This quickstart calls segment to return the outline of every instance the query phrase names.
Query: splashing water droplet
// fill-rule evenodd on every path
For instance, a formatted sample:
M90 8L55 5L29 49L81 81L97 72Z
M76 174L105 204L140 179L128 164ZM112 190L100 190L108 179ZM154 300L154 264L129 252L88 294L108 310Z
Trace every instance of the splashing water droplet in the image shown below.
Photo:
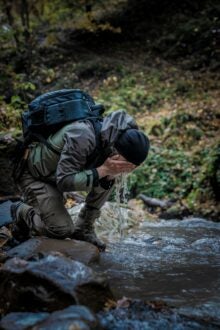
M125 214L125 212L123 212L122 204L127 204L128 200L127 198L128 194L128 190L127 179L128 175L126 174L122 174L116 177L115 188L115 196L116 206L119 218L119 230L120 238L123 238L124 236L124 228L125 228L127 224L127 220Z

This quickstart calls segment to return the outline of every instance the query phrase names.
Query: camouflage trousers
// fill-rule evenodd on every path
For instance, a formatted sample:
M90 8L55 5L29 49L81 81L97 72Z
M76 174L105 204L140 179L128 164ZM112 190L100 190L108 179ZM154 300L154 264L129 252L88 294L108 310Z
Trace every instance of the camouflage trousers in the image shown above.
M42 235L54 238L64 238L73 236L74 226L70 216L64 205L63 196L61 192L57 188L55 184L54 185L49 183L36 180L29 172L25 171L18 185L19 189L23 196L23 202L18 209L18 217L25 221L30 230L31 236ZM96 219L100 214L99 209L102 205L97 205L98 208L94 207L94 212L89 215ZM108 198L110 191L106 191L103 195L102 202L103 205L106 199Z

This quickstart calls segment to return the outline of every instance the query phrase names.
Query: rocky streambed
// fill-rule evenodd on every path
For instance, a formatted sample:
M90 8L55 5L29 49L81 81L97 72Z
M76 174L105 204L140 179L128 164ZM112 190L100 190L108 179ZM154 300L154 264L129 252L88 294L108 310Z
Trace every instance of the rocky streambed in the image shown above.
M117 221L117 205L107 204L97 225L98 232L107 242L107 251L99 254L96 248L88 243L70 240L61 241L43 238L34 238L14 247L8 245L6 235L0 234L1 247L0 288L0 310L1 316L0 329L142 329L220 329L219 309L220 305L220 224L196 218L190 218L182 220L147 220L141 212L121 207L120 212L124 217L120 225ZM74 219L80 206L69 209ZM121 238L119 232L123 234Z

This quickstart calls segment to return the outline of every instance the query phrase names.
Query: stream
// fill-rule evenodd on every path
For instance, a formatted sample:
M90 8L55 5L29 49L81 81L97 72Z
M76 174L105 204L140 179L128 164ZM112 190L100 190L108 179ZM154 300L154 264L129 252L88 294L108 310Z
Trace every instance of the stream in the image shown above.
M219 311L220 305L220 242L219 238L220 232L220 223L216 223L197 218L190 218L183 220L162 220L155 222L143 222L138 229L118 241L109 241L106 252L102 253L99 264L94 266L95 271L104 273L109 280L113 292L118 299L124 296L131 298L135 298L147 300L162 300L171 306L176 307L182 314L199 317L208 317L220 321L220 315Z
M116 208L109 202L103 210L103 215L97 222L96 229L107 244L107 250L101 254L99 260L88 265L100 276L107 279L118 307L95 314L105 330L138 329L136 330L155 329L220 329L220 239L220 223L194 217L181 220L144 220L143 214L124 208ZM75 284L63 273L61 269L75 269L72 267L86 267L81 264L71 264L72 260L53 256L48 259L30 261L30 266L37 269L28 275L35 276L35 272L43 271L46 266L49 274L51 274L50 269L56 269L55 278L45 274L51 282L56 281L62 288L65 282L67 286ZM23 245L18 246L16 252L7 252L15 256L20 253L20 257L28 259L33 252L36 241L31 240ZM0 329L15 329L20 321L20 314L13 313L4 319L0 325ZM57 242L52 240L50 244L53 252L55 246L58 251L62 250L68 257L71 247L68 251L68 244L72 244L70 240ZM7 201L0 210L0 217L7 223L11 222L10 216L6 217L11 204ZM86 246L83 250L80 246L74 250L82 257L83 253L88 257L91 252ZM77 205L69 210L73 220L75 220L81 205ZM27 314L23 322L32 322L33 317L40 318L40 314ZM48 252L47 243L43 246L44 239L41 239L41 250ZM75 315L80 315L78 309L76 314L69 313L68 307L63 313L67 313L71 318ZM31 290L38 276L29 282ZM125 217L121 225L118 220L120 214ZM12 272L17 267L11 258ZM43 292L48 292L50 297L50 289L46 285ZM8 287L2 289L4 293L11 288L10 283ZM27 326L22 325L19 329L26 330ZM164 303L168 305L168 310L163 308ZM21 261L21 267L25 267L26 263ZM83 317L87 315L85 311L81 310ZM50 265L50 262L56 261L54 265ZM52 312L51 317L57 317ZM106 287L103 292L107 295ZM155 303L160 305L159 310ZM11 307L12 311L18 309ZM74 287L69 291L74 292ZM37 292L34 287L32 292ZM151 303L155 306L152 310ZM58 280L62 279L62 285ZM24 284L24 290L28 289ZM78 241L79 245L84 243ZM87 270L88 275L91 270ZM96 291L96 301L98 296ZM91 297L92 305L94 301ZM1 326L5 322L6 326Z

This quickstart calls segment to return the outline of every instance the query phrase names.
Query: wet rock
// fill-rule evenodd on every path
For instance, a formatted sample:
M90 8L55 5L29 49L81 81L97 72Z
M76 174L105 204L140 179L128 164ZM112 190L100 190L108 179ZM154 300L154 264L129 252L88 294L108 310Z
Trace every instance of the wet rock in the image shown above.
M64 330L75 329L82 330L97 329L101 329L98 321L94 314L87 308L84 306L71 306L61 311L53 312L52 314L44 313L11 313L5 316L0 323L0 330L25 330L29 329L40 330L49 330L60 329Z
M26 261L19 258L14 258L7 261L0 269L0 305L4 314L9 312L18 311L45 311L50 312L64 308L70 305L79 304L85 305L95 311L101 310L109 299L114 299L109 287L105 280L96 276L92 269L77 261L73 261L68 258L51 255L49 255L37 261Z
M159 329L182 329L186 330L197 329L204 330L211 329L209 330L219 329L218 325L207 322L204 320L197 320L180 315L175 311L165 305L161 302L145 302L137 300L129 300L128 298L126 302L125 300L121 303L117 304L116 308L111 309L108 311L98 313L98 317L103 328L107 330L122 330Z
M47 313L25 313L19 312L17 313L10 313L3 318L0 322L0 330L15 330L13 329L20 330L24 330L28 329L38 323L42 321L50 315Z
M97 248L93 245L87 242L80 241L74 240L64 240L52 239L44 237L33 238L28 240L21 244L9 250L6 255L6 258L10 258L17 257L27 260L33 258L34 255L48 253L52 251L57 251L61 253L65 256L70 258L81 262L85 264L89 264L98 260L99 258L99 252Z
M61 311L58 311L53 313L45 320L41 323L36 325L33 330L51 330L58 329L67 330L72 329L87 330L94 329L98 330L102 328L101 327L97 319L93 313L87 308L83 306L71 306Z
M11 201L7 201L0 204L0 227L7 225L11 223L12 223L12 219L10 213L10 207L12 203Z

